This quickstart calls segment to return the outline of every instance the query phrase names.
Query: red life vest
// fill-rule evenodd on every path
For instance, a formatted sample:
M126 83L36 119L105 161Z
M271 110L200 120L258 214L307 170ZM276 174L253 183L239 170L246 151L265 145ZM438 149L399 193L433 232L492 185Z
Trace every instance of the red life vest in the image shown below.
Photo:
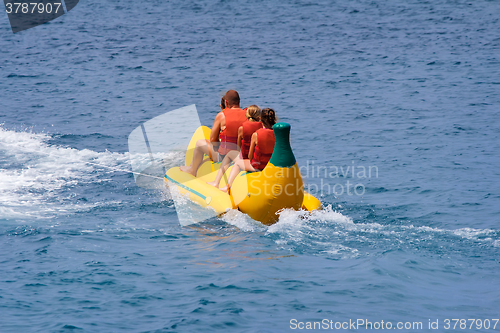
M246 117L246 112L239 108L233 108L231 109L227 108L221 112L224 112L226 126L224 130L219 134L220 141L221 143L218 150L219 154L226 155L229 151L233 150L237 150L237 146L238 130L239 128L247 118Z
M254 168L262 171L269 161L272 155L274 148L275 142L274 131L271 129L263 128L256 131L257 137L257 144L255 147L254 155L251 164Z
M251 138L254 132L255 132L263 127L262 123L259 121L248 121L248 120L243 123L242 128L243 126L243 135L241 145L241 154L244 159L248 159L249 151L251 142Z

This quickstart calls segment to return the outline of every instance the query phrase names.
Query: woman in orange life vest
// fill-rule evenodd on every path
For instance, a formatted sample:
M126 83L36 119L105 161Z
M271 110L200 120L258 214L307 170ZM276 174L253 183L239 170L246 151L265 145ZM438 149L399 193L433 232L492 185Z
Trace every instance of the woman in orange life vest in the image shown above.
M261 120L264 128L259 129L251 136L251 140L248 159L236 158L227 183L228 185L220 189L226 193L241 170L252 171L262 171L269 161L273 152L275 142L274 133L272 127L277 121L276 115L274 109L266 108L261 111ZM218 188L218 184L215 184Z
M230 163L237 158L244 159L249 158L249 153L252 135L259 129L263 127L260 119L261 109L256 105L250 105L246 110L246 114L247 120L239 127L238 132L238 139L237 144L241 151L231 151L227 154L223 160L219 170L215 179L213 182L206 182L210 185L217 187L220 182Z
M194 149L192 163L188 166L181 166L180 170L188 173L196 177L198 169L203 161L204 154L208 155L213 161L218 162L223 160L224 156L232 150L238 150L237 144L238 130L246 119L245 112L240 107L240 98L238 93L234 90L230 90L223 96L225 108L217 114L212 127L210 136L210 140L198 140Z

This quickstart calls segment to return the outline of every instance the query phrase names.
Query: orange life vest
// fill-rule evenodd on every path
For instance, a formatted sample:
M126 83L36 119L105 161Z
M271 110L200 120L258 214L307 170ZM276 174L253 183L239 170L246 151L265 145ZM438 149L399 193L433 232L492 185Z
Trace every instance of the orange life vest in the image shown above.
M254 155L251 164L254 168L262 171L269 161L272 155L274 148L275 142L274 131L271 129L263 128L256 131L257 137L257 144L255 147Z
M241 145L241 154L244 159L248 159L249 151L251 142L251 138L254 132L255 132L263 127L262 123L259 121L248 121L248 120L243 123L242 128L243 126L243 135Z
M219 154L226 155L229 151L233 150L237 150L237 146L238 130L239 128L247 118L246 117L246 112L239 108L233 108L231 109L227 108L221 112L224 112L226 126L224 130L219 134L220 141L221 143L218 150Z

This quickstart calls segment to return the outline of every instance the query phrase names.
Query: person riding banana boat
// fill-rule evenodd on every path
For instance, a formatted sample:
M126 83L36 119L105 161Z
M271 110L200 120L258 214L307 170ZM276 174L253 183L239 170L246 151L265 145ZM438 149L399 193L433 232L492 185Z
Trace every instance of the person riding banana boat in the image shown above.
M216 115L212 129L202 126L195 132L189 144L185 159L185 166L171 168L164 176L168 186L177 186L181 192L187 194L192 201L203 207L211 207L218 216L232 209L238 209L255 220L268 225L275 223L279 218L279 212L285 209L289 209L313 211L322 208L320 201L310 194L304 191L303 181L290 145L289 136L291 127L288 123L277 122L276 114L273 109L267 108L261 111L258 106L253 105L244 110L240 108L239 94L233 90L229 90L222 99L221 107L222 111ZM223 176L229 172L229 179Z
M229 152L225 157L217 174L216 179L212 182L207 183L217 188L231 161L233 161L234 165L231 171L227 185L220 189L226 193L241 170L254 172L263 170L271 158L274 149L275 141L275 137L272 127L277 121L276 115L274 110L269 108L264 109L261 116L259 115L260 107L253 105L248 108L247 113L248 120L239 128L239 140L241 148L241 152L234 150ZM256 118L261 118L262 122L255 122Z
M234 90L230 90L224 95L223 99L225 106L223 110L216 115L210 136L210 140L198 140L195 147L191 164L187 166L180 167L180 170L196 176L199 168L202 163L205 154L209 156L212 161L217 162L221 162L228 153L232 150L238 150L237 139L238 141L238 128L247 120L245 111L240 108L240 95Z

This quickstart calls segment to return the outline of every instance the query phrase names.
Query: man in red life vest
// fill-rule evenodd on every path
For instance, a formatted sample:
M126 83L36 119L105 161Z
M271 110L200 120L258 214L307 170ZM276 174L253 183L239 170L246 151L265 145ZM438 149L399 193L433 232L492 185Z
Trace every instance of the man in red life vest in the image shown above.
M234 90L230 90L224 95L225 109L220 112L216 116L211 130L210 141L206 140L198 140L193 153L193 159L191 165L187 166L181 166L179 170L189 173L195 177L199 167L202 163L204 154L208 155L214 162L220 162L229 151L234 150L238 150L237 142L238 136L238 130L246 119L246 112L240 108L240 98L238 93Z

